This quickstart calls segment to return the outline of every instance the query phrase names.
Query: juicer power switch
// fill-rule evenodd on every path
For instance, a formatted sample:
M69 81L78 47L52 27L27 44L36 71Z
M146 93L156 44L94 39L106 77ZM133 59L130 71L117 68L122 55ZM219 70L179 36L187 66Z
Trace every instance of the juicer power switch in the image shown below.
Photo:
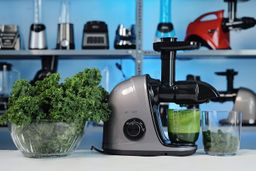
M140 119L136 118L132 118L125 122L124 127L123 125L123 130L124 134L127 138L131 140L136 141L142 138L144 135L146 131L145 125L143 121Z

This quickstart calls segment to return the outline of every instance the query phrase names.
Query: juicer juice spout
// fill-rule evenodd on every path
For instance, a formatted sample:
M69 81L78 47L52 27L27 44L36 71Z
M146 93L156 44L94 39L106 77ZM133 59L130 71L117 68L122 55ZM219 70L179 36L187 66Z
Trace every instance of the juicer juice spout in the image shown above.
M175 70L176 50L189 50L196 49L201 45L195 42L177 42L177 38L162 38L160 42L155 42L153 46L154 50L161 52L161 59L162 63L161 72L161 85L159 88L159 92L158 96L159 102L173 102L177 104L182 104L187 105L198 104L202 103L207 102L212 99L219 97L219 93L214 87L207 83L200 81L175 81Z

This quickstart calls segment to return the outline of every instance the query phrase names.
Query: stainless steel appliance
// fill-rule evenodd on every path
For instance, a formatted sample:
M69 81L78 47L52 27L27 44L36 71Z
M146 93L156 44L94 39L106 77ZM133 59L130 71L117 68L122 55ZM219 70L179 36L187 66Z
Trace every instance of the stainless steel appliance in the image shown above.
M137 76L131 78L117 85L111 92L109 102L112 109L112 113L109 121L104 124L103 139L103 145L102 147L105 153L111 154L130 155L144 155L148 156L157 155L171 155L182 156L194 154L198 146L192 144L174 144L165 136L160 118L159 107L161 103L174 103L182 105L189 105L203 103L209 101L210 99L218 97L218 93L216 89L205 82L197 81L175 81L175 66L176 50L182 50L198 48L198 44L194 42L177 42L175 38L162 38L160 42L154 43L154 50L161 52L161 60L162 64L161 71L161 81L150 77L149 75Z
M34 50L40 50L47 49L46 32L46 28L44 24L32 24L30 28L29 41L29 49Z
M70 4L68 0L63 0L62 3L61 7L61 11L59 19L57 38L57 42L56 49L75 49L74 36L74 26L70 21L69 8Z
M29 39L29 46L28 48L32 50L38 50L47 49L46 31L46 26L41 22L42 4L42 0L34 0L34 23L32 24L30 28Z
M58 24L58 33L56 49L75 49L74 36L74 27L72 23L62 23Z
M20 50L21 48L21 37L19 31L19 29L17 25L0 25L0 49L5 50Z

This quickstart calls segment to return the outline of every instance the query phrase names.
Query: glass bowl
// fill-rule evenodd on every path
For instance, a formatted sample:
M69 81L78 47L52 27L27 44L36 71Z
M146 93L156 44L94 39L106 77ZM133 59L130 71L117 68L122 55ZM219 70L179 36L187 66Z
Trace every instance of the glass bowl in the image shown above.
M199 136L200 128L200 111L197 109L187 109L173 110L169 109L168 114L168 133L170 141L174 144L194 145L197 140Z
M202 111L202 121L203 141L204 149L207 154L212 155L219 155L223 156L228 155L235 155L238 151L240 147L240 132L242 121L242 115L240 112L234 111Z
M27 157L35 158L48 157L57 157L69 155L70 153L74 151L79 144L83 136L85 124L79 123L80 124L74 123L69 124L62 122L44 122L32 123L25 126L19 126L11 123L11 136L16 147Z

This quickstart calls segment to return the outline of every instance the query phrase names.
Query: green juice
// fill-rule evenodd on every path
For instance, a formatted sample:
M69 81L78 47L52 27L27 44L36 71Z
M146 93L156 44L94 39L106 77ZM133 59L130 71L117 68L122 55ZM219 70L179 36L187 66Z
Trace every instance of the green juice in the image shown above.
M191 110L178 110L180 111L169 110L168 115L168 132L169 138L173 144L194 144L197 140L199 135L200 127L200 114L199 110L193 109Z

